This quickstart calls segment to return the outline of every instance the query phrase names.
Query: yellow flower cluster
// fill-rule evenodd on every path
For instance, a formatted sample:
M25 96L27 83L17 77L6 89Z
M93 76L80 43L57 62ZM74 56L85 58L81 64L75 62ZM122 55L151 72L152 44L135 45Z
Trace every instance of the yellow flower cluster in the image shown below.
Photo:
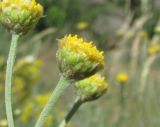
M4 1L0 1L0 21L2 25L6 27L6 28L12 32L19 34L24 34L26 33L36 25L38 21L43 15L43 7L34 0L2 0Z
M90 60L95 61L99 63L103 66L104 66L104 60L103 51L99 51L96 47L97 46L94 46L92 41L88 42L84 41L83 38L78 38L78 36L77 35L73 36L69 34L70 35L66 36L63 38L59 40L59 46L62 47L66 47L72 51L79 53L82 53L87 56Z
M13 11L14 9L18 10L16 9L21 10L27 10L33 13L37 12L36 13L36 15L41 16L43 15L43 7L39 4L35 2L37 1L33 0L2 0L4 1L0 2L0 10L3 10L3 8L8 7L12 7Z
M1 119L0 122L0 127L7 127L8 125L7 120L5 119Z
M13 102L13 104L17 104L20 103L25 100L28 96L29 93L30 95L30 90L32 89L33 85L35 85L39 80L41 76L41 70L42 64L43 64L41 60L37 59L32 56L27 56L23 58L22 58L17 61L16 61L13 73L14 75L13 84L14 86L12 90L13 93L15 98L16 98ZM5 72L5 67L6 69L5 61L3 56L0 56L0 95L3 94L4 94L4 90Z
M119 73L117 76L117 80L121 83L123 84L127 82L128 80L128 75L125 73Z

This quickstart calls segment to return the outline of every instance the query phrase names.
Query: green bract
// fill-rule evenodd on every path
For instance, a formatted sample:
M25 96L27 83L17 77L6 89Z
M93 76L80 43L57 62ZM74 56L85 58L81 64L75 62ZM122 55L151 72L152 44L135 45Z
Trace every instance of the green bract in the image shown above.
M87 58L83 53L77 53L72 51L67 48L63 47L64 48L60 48L57 53L57 59L60 71L61 71L61 73L72 79L79 80L92 75L94 74L101 69L99 65L96 63L95 63Z

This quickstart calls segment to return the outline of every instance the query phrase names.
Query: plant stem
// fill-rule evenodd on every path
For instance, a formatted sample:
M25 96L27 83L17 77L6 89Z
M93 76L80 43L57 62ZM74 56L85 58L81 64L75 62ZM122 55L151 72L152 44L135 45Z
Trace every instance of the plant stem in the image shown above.
M120 84L120 98L121 110L123 111L125 105L124 104L124 90L125 86L124 85L126 84Z
M5 98L6 112L8 124L8 127L14 127L14 123L12 109L11 95L12 93L11 89L12 83L12 79L13 67L15 60L16 53L16 49L18 41L20 35L12 33L12 37L11 44L9 52L9 54L7 62L6 74L5 85Z
M146 63L145 61L144 65L143 69L141 73L140 84L139 92L142 96L143 94L147 84L147 80L151 67L154 62L154 61L160 56L156 54L151 56L146 60Z
M80 101L82 100L78 97L75 101L75 102L72 107L70 111L68 113L65 118L61 123L59 127L66 127L67 124L71 119L76 112L83 103L83 101Z
M60 97L61 95L67 87L71 84L71 80L69 80L65 77L61 76L61 77L58 84L54 90L49 100L43 109L39 117L39 118L36 123L35 127L44 127L45 122L46 118L55 106L55 105Z

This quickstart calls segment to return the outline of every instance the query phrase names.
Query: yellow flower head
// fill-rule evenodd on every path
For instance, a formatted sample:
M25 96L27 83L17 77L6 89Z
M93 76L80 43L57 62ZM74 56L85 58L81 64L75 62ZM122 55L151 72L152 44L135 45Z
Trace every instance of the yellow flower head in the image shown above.
M86 29L88 27L88 23L83 21L79 22L78 22L76 26L78 28L76 29L82 30Z
M98 74L96 74L90 77L80 81L75 84L76 89L77 89L79 94L80 94L82 100L85 101L91 101L96 99L103 95L104 93L108 88L108 84L105 80L104 77L103 77Z
M94 46L92 41L88 42L84 41L83 38L78 38L78 36L77 35L73 36L71 35L67 35L69 36L65 36L63 39L59 40L59 43L60 47L64 47L68 48L72 51L79 53L82 53L87 56L90 60L95 61L101 64L101 66L104 66L104 60L103 51L101 51L97 50L96 46Z
M83 38L78 38L77 35L73 36L69 35L59 40L59 46L60 48L58 52L57 53L57 57L60 68L60 71L61 69L62 73L68 71L66 72L72 75L77 74L78 77L78 75L83 77L89 76L96 72L104 67L104 60L103 51L101 51L97 50L96 46L93 45L93 42L87 42L82 39ZM86 73L86 75L84 76L84 73Z
M1 119L0 122L0 127L7 127L8 125L7 120L5 119Z
M23 34L26 33L37 24L38 20L42 17L43 13L43 7L34 0L4 0L0 2L0 21L5 27L11 31L19 34L19 33Z
M121 84L125 84L128 80L128 75L125 73L120 73L117 75L117 79Z
M158 44L151 46L148 48L148 52L151 56L152 55L156 54L160 52L160 45Z

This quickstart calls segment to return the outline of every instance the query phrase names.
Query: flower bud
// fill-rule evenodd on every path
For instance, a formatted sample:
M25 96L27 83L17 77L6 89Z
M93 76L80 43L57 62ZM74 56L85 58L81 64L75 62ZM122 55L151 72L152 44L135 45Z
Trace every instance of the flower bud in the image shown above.
M68 77L72 79L79 80L85 78L94 74L98 71L102 69L104 66L104 59L103 52L98 50L97 49L93 44L92 42L85 42L82 38L78 38L77 35L73 36L69 35L70 36L65 36L65 37L59 40L59 49L57 53L57 59L60 71L61 71L61 73Z
M24 34L28 32L30 30L37 24L38 20L42 17L43 13L43 7L34 0L4 0L0 2L0 21L2 25L6 27L6 28L12 32L16 33L17 34Z
M81 100L85 102L86 101L91 101L97 99L102 96L107 89L108 89L108 85L104 78L105 77L102 77L98 74L96 74L90 77L80 81L75 84L76 90L77 88L78 93L81 98Z

